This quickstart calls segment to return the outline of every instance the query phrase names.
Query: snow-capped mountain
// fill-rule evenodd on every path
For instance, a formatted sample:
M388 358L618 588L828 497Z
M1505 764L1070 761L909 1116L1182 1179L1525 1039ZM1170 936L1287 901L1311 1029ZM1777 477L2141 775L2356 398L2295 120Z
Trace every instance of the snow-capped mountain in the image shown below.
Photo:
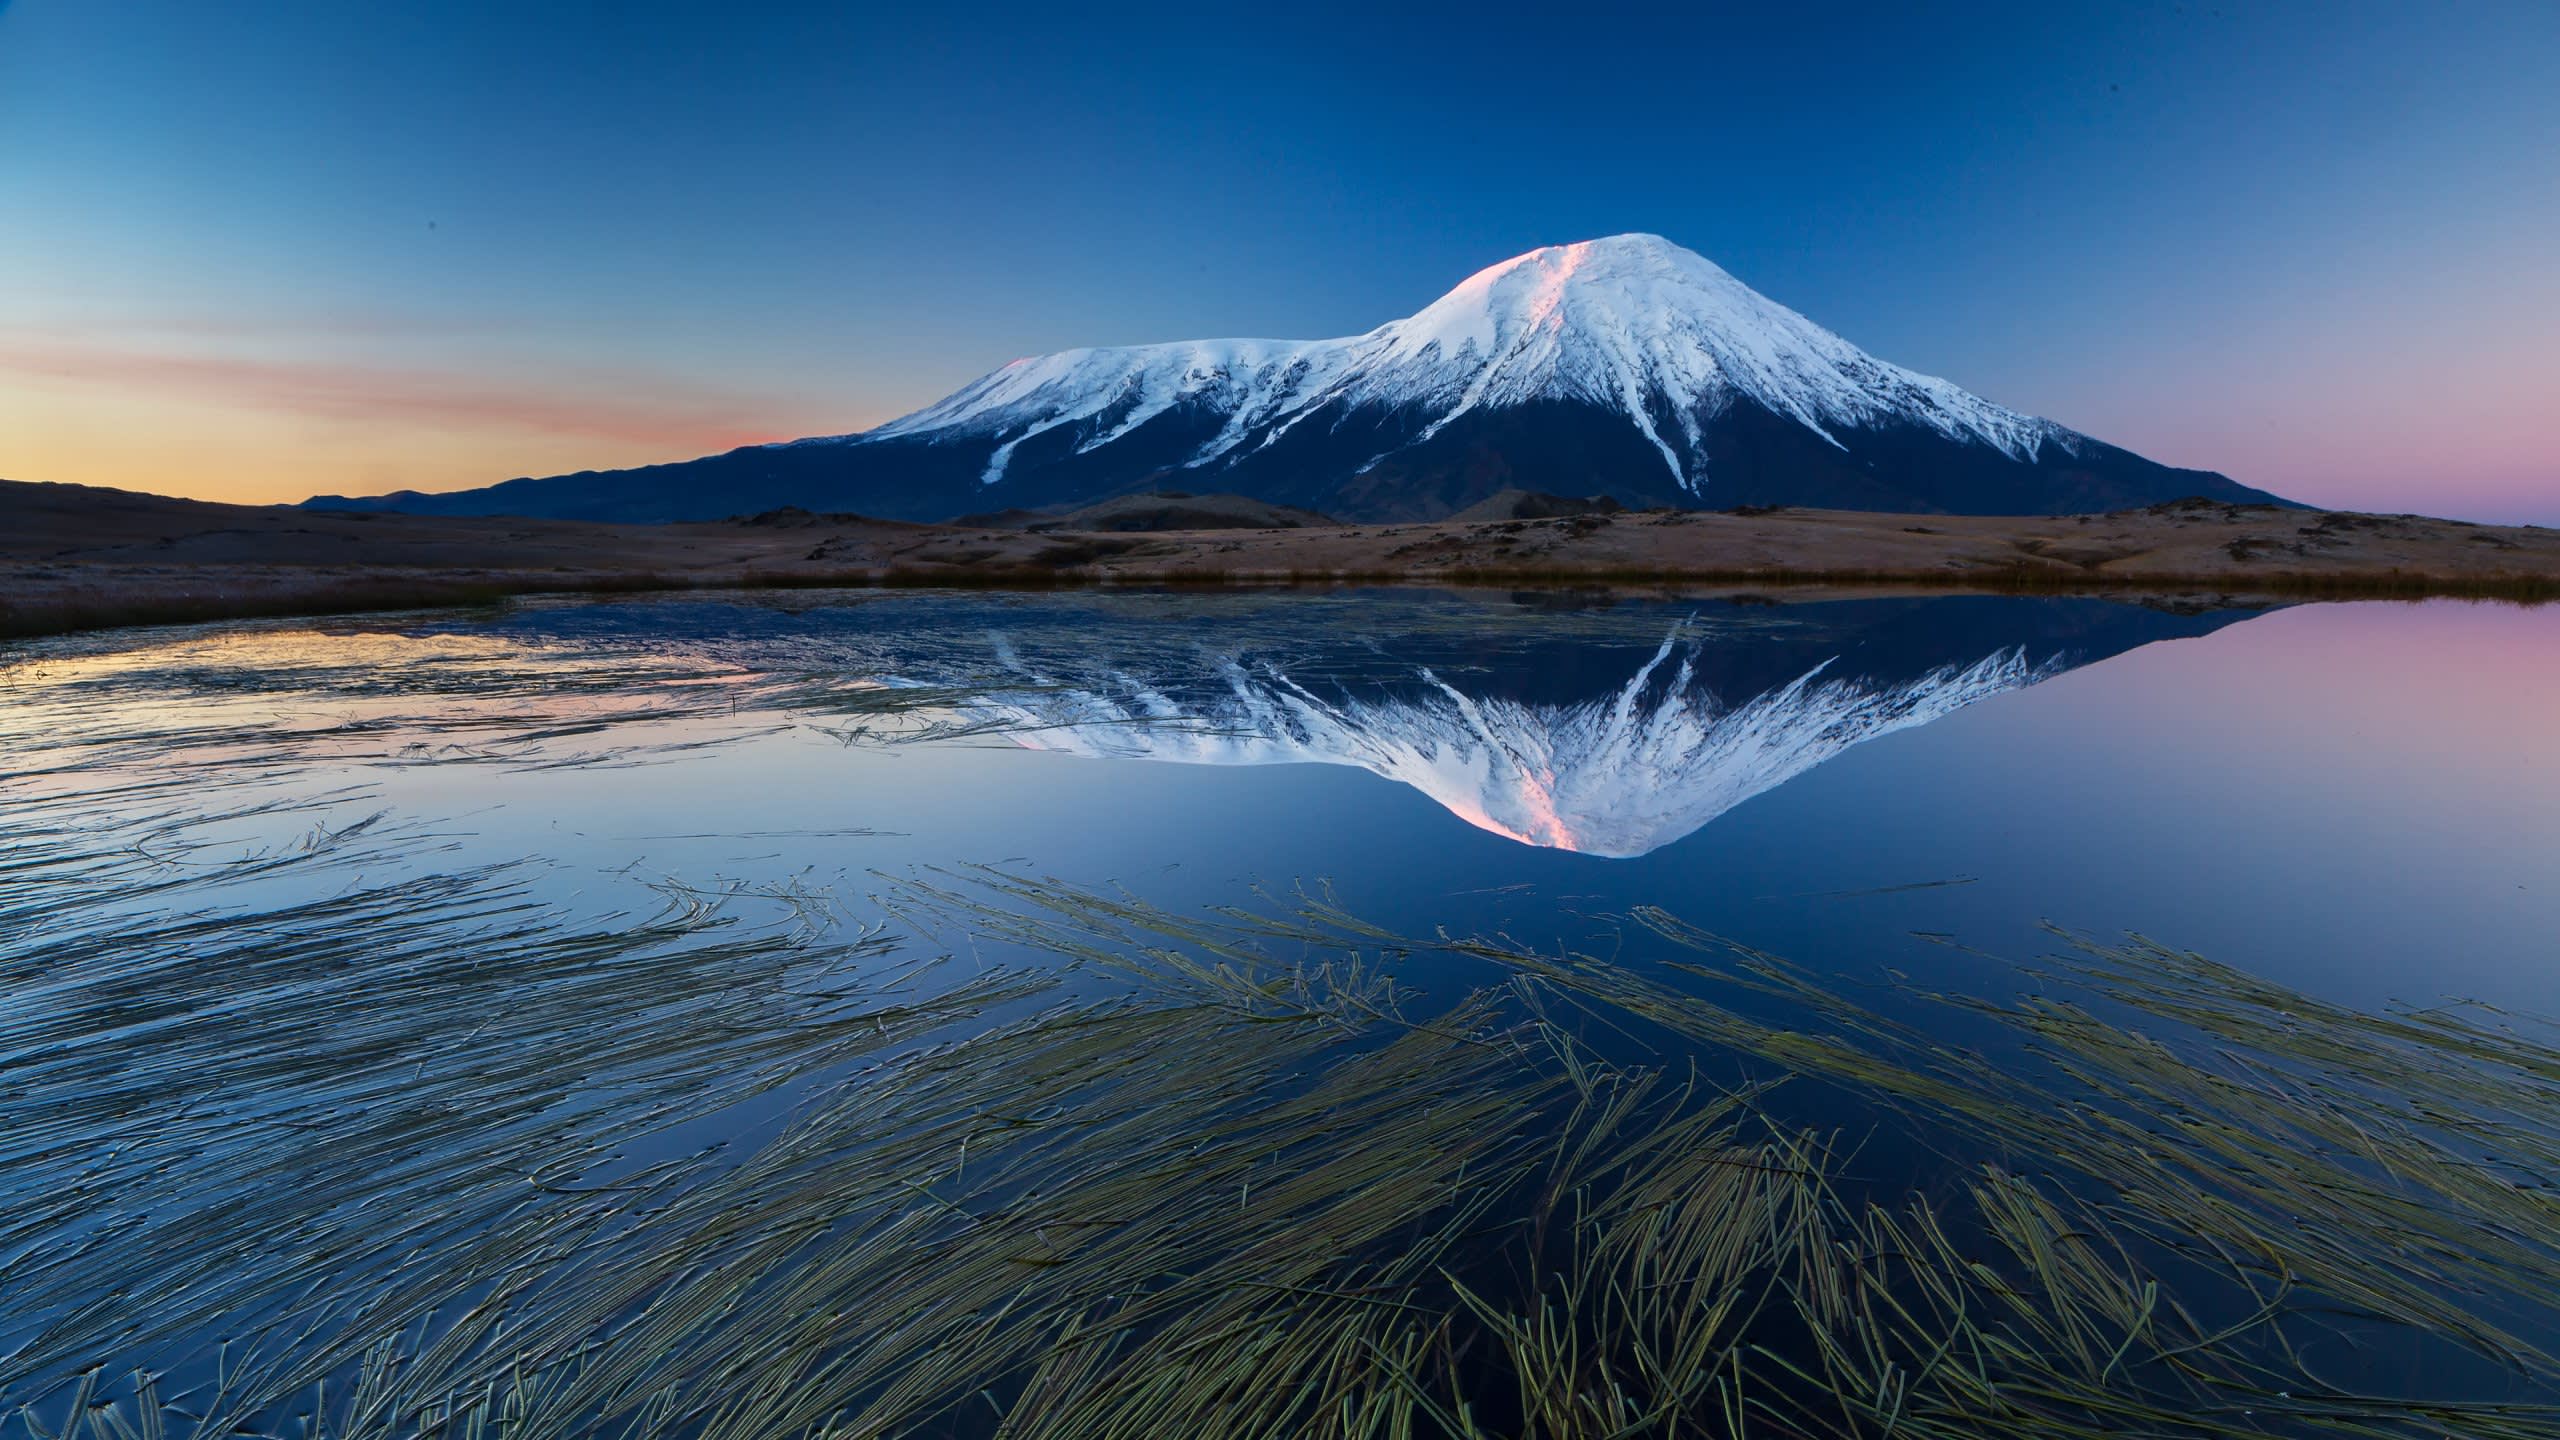
M1539 250L1481 271L1417 315L1353 338L1307 342L1234 340L1075 351L1012 363L927 409L846 441L984 435L998 441L980 481L997 484L1019 446L1060 426L1078 426L1077 453L1101 449L1183 404L1215 409L1227 422L1181 463L1186 470L1212 469L1273 445L1308 422L1381 410L1428 418L1360 469L1427 442L1467 415L1546 400L1582 403L1618 415L1658 451L1671 483L1702 494L1711 468L1702 424L1736 401L1755 403L1838 445L1834 432L1906 419L1955 442L1987 445L2014 460L2031 463L2047 443L2072 451L2083 436L1981 400L1946 382L1884 364L1747 287L1704 258L1655 237L1634 235Z
M1232 492L1358 519L1435 518L1509 486L1689 507L1782 503L1909 511L2063 514L2201 495L2230 500L2271 499L2210 472L2175 470L1878 359L1745 285L1707 259L1654 235L1625 235L1533 251L1482 270L1418 313L1355 337L1310 341L1236 339L1077 350L1011 362L931 406L866 432L745 449L681 464L510 483L458 496L388 496L389 508L657 520L711 517L783 504L925 520L999 508L1076 505L1144 489Z

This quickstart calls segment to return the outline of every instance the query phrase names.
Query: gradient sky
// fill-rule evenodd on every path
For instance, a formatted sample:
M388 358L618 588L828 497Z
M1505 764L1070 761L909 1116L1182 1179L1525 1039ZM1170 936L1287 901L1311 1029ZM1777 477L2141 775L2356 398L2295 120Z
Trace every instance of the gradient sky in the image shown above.
M2148 454L2323 504L2560 524L2560 4L2150 4L1714 7L1337 7L1317 4L963 8L521 0L378 6L331 0L0 0L0 474L259 502L631 464L879 423L1016 356L1072 346L1228 335L1334 336L1412 312L1475 269L1532 247L1636 229L1664 233L1879 355Z

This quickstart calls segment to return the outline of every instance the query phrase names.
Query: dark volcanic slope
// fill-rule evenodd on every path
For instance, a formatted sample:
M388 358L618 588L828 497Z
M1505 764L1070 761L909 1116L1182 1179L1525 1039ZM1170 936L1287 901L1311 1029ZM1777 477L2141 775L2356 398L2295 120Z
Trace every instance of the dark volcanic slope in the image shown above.
M1534 252L1481 273L1415 316L1347 340L1227 340L1066 352L1007 365L923 411L862 434L753 448L667 465L516 481L462 494L315 499L324 508L658 522L707 519L786 506L928 521L1003 509L1063 509L1158 489L1224 492L1358 521L1437 519L1508 489L1613 497L1632 507L1721 508L1777 504L1898 512L2035 515L2118 510L2193 495L2241 504L2275 499L2212 472L2174 469L1877 359L1657 236L1627 236Z

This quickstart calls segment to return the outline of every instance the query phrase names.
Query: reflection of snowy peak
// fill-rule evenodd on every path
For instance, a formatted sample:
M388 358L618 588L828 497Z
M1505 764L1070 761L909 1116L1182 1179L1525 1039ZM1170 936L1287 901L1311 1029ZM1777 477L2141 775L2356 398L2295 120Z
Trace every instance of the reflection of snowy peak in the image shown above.
M1947 665L1898 683L1832 675L1829 661L1740 704L1724 704L1696 682L1692 661L1674 635L1616 693L1592 701L1556 706L1470 696L1426 672L1427 687L1408 697L1326 700L1273 666L1224 665L1225 693L1187 704L1132 678L970 700L964 709L1025 747L1070 754L1212 764L1324 763L1354 765L1413 786L1473 825L1523 842L1611 857L1639 856L1689 834L1733 807L1866 739L1930 721L1988 696L2029 684L2061 669L2060 660L2032 666L2022 648L2005 648L1969 665Z
M678 600L530 609L516 622L531 636L655 649L671 634L698 634L703 654L786 687L818 727L845 744L980 740L1072 755L1235 765L1314 763L1354 766L1411 786L1475 825L1526 843L1624 857L1658 849L1869 738L1927 723L1982 699L2161 642L2209 635L2256 612L1996 595L1890 596L1784 605L1646 600L1525 592L1505 600L1388 588L1275 597L1235 592L1060 591L1037 596L914 592L811 606Z

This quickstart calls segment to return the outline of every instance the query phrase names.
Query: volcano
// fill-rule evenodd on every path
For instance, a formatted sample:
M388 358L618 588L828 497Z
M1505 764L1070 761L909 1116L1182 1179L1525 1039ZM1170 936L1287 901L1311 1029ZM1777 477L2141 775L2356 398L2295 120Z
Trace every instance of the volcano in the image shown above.
M629 521L699 520L789 506L928 522L1002 508L1062 510L1136 492L1220 492L1364 521L1439 519L1507 489L1612 497L1631 508L1784 505L1921 513L2060 514L2122 509L2196 495L2237 504L2276 500L2213 472L2173 468L1878 359L1747 286L1707 259L1654 235L1625 235L1533 251L1478 272L1418 313L1354 337L1313 341L1230 339L1067 351L1008 363L931 406L865 432L760 446L667 465L516 481L454 494L314 499L314 507Z

